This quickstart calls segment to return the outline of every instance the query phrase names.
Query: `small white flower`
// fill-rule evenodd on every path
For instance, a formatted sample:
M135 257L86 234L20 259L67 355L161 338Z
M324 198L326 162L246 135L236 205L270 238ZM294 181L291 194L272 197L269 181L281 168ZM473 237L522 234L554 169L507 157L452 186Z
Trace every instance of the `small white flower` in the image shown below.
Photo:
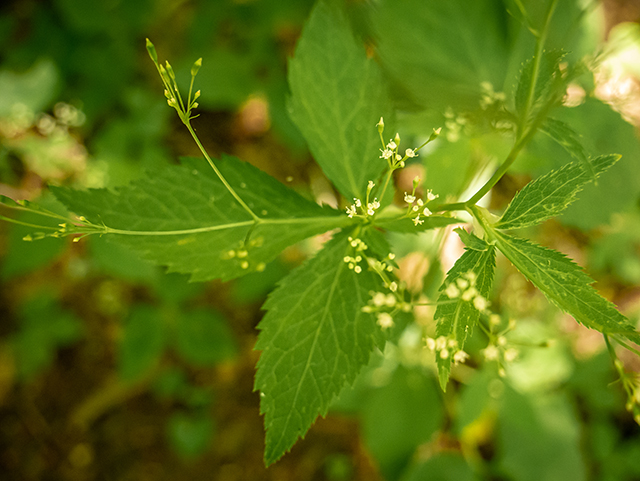
M428 201L432 201L439 197L438 195L434 195L431 190L428 190L426 194L427 199Z
M459 350L454 354L453 359L455 364L464 363L469 357L469 356L465 351L461 350Z
M435 351L434 350L436 346L436 342L435 339L428 337L426 339L426 344L427 348L431 351Z
M414 218L412 219L414 223L415 226L417 226L421 224L423 224L424 221L420 219L420 215L419 214Z
M396 282L392 282L389 284L389 288L392 292L396 292L398 287L397 283Z
M393 253L389 253L388 255L388 259L391 260L395 259L395 254Z
M451 300L460 296L460 292L458 288L452 283L450 283L447 287L444 292Z
M412 204L416 199L416 197L405 192L404 197L404 201L409 204Z
M402 161L402 156L401 156L398 154L396 154L395 157L396 161L398 162ZM404 163L402 163L403 165L401 166L404 166Z
M469 280L472 285L474 285L477 278L477 276L474 271L469 271L465 273L464 276L465 277Z
M416 212L419 210L419 206L418 205L414 205L412 208L413 211Z
M373 181L369 180L368 185L368 189L370 190L374 188L375 187L375 183Z
M385 302L386 306L390 307L394 307L395 306L397 301L394 295L392 294L388 294L386 297Z
M504 354L504 358L506 362L512 362L517 358L519 354L518 350L514 348L511 348L506 350Z
M382 313L378 313L377 318L377 324L384 330L385 330L394 326L394 322L392 317L389 313L383 312Z
M389 149L384 149L386 150L381 150L382 154L380 157L381 158L389 160L388 159L393 155L393 151Z
M355 205L351 205L351 206L346 208L346 212L349 218L353 218L353 216L357 214L356 207Z
M416 157L417 155L417 153L412 149L406 149L405 154L407 157L412 158Z
M478 295L478 291L473 287L471 287L462 294L462 300L465 301L469 301L471 300Z
M447 342L447 338L443 336L439 336L435 341L436 345L436 350L440 350L439 351L446 348Z
M418 199L417 201L417 205L420 207L422 207L424 205L424 201L422 199Z
M395 150L397 148L397 144L392 140L387 144L387 149L391 150Z
M456 279L456 283L459 288L463 290L467 289L469 286L469 281L465 279L461 278L457 278L459 279Z
M423 211L423 215L427 217L431 215L432 215L432 213L426 206Z
M354 198L354 205L359 208L362 204L360 199Z
M386 298L385 294L380 292L376 292L373 296L372 298L372 302L376 307L380 307L384 305L386 300Z
M493 345L489 345L488 347L483 350L483 354L486 360L488 361L497 360L499 357L499 351L497 347Z
M474 298L473 303L474 307L479 311L483 311L487 309L489 302L483 297L479 295Z
M492 326L497 326L501 324L501 317L497 314L493 314L489 316L489 324Z
M497 344L500 346L504 346L507 344L507 340L506 337L502 336L499 336L497 340Z
M449 351L446 349L442 349L440 352L440 357L443 359L445 359L449 357Z

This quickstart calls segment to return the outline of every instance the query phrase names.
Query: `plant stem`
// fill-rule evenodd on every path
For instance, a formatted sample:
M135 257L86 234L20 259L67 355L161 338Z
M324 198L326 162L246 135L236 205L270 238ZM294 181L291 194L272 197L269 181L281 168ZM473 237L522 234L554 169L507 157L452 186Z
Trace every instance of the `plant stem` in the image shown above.
M249 213L256 223L262 221L242 199L228 182L210 157L201 143L197 135L188 120L183 120L183 122L189 131L201 152L218 177L238 203Z
M540 68L540 64L549 28L551 18L556 7L558 0L551 0L546 15L544 24L536 40L536 48L533 60L532 78L529 88L522 117L521 123L518 127L518 134L513 147L503 163L492 176L465 204L468 205L474 205L492 189L511 166L524 146L530 141L537 129L538 123L530 125L526 125L534 99L536 86Z

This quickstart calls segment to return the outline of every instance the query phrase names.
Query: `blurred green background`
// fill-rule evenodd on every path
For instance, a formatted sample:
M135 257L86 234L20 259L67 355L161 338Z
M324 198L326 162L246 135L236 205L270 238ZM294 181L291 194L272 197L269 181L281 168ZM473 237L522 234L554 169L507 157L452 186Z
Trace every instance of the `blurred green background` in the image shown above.
M503 380L492 365L461 371L455 385L445 395L438 388L417 327L408 327L397 344L373 359L358 381L283 459L266 470L262 462L263 434L258 395L252 392L257 324L265 296L276 282L315 248L313 241L288 250L265 270L230 283L188 284L184 276L168 275L100 237L73 244L67 238L23 242L30 228L1 222L0 227L0 480L334 480L640 480L640 431L623 408L625 403L599 336L573 327L505 263L496 284L494 302L519 321L518 335L528 342L556 340L551 348L525 350ZM336 202L335 194L309 156L302 137L286 115L286 64L313 3L309 0L96 0L5 1L0 8L0 195L35 200L52 211L65 211L47 192L47 184L98 187L122 185L144 171L199 153L162 94L161 83L143 45L148 36L185 82L194 59L204 58L197 80L201 116L193 123L211 156L226 152L252 163L290 186L326 202ZM508 148L506 137L484 128L482 119L457 116L479 98L479 79L490 77L495 90L510 93L521 61L530 55L532 42L516 19L504 12L515 4L508 0L432 2L345 1L356 31L372 47L394 89L402 138L418 138L437 125L445 125L443 138L423 168L436 193L459 195ZM639 64L631 53L639 38L633 24L624 35L610 31L616 23L640 19L638 2L566 2L562 2L550 43L568 47L576 57L595 50L609 34L622 52L606 78L587 77L579 87L585 99L557 114L581 132L595 153L623 153L623 161L559 219L529 234L577 259L598 281L597 287L635 321L640 313L640 148L637 137ZM527 180L569 160L563 151L540 137L494 191L491 207L500 208ZM392 244L402 255L434 246L433 239L395 237ZM432 259L423 291L436 289L443 273L440 260ZM421 262L409 257L405 265L415 276ZM632 355L624 361L637 372L640 364ZM605 97L624 113L624 118L601 100ZM388 25L415 25L406 31ZM473 338L478 351L483 339ZM37 221L25 214L21 222Z

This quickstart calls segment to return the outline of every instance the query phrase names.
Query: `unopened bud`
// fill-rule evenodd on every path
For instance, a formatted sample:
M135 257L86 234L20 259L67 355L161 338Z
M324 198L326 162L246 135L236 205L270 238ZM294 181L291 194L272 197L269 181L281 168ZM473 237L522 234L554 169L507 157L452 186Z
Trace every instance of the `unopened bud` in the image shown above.
M156 51L154 46L148 38L146 40L146 47L149 55L153 62L157 64L157 59L158 59Z
M175 81L176 77L175 78L175 74L169 62L167 60L166 62L166 70L168 73L171 79Z
M441 127L437 129L433 129L433 131L428 140L428 142L430 142L436 139L439 135L442 129Z
M191 69L191 76L194 77L196 76L202 64L202 58L199 58L199 59L195 61Z
M201 92L199 89L194 95L194 100L200 97L201 93Z
M379 122L375 125L377 125L377 129L380 134L382 134L384 129L384 124L383 117L381 117Z

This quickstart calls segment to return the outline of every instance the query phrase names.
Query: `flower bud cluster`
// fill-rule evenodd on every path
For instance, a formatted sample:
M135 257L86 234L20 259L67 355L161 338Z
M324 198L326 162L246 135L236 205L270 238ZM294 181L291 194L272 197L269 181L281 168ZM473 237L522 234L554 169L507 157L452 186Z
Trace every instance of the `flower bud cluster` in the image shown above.
M426 337L426 347L432 352L436 352L436 356L442 359L448 359L450 356L455 365L463 363L469 358L469 354L459 348L457 340L443 336L435 338Z
M488 300L482 296L475 286L477 277L473 271L468 271L461 276L450 282L444 290L444 294L451 299L455 299L459 298L463 301L467 302L471 302L475 309L481 312L486 312L490 304Z
M345 209L349 218L357 217L359 216L364 218L373 216L380 207L381 205L377 198L374 198L373 201L369 201L371 192L375 186L374 182L370 180L368 183L365 203L358 198L354 198L354 203ZM360 214L357 212L360 211Z
M467 119L461 115L456 115L454 111L449 107L444 114L445 117L446 137L449 142L453 143L457 142L460 138L461 133L463 129L467 123Z
M387 160L389 167L393 170L405 167L405 161L409 158L413 158L418 156L416 149L406 149L403 156L399 153L400 149L400 137L398 133L396 133L394 139L390 139L388 143L385 144L382 136L384 129L384 119L381 117L377 125L381 141L384 148L380 149L381 153L380 158Z
M492 82L484 81L480 84L482 95L480 101L480 105L483 110L487 110L487 109L495 104L499 105L504 103L506 99L506 96L504 92L495 92Z
M432 211L425 205L439 197L430 190L426 191L426 202L422 199L416 197L415 192L420 180L419 176L414 179L414 187L411 194L405 192L404 196L404 200L408 205L407 215L410 216L416 215L411 219L417 227L425 221L421 219L421 214L425 217L432 215Z
M362 240L358 238L354 238L350 236L348 239L350 246L355 250L352 256L348 255L343 258L343 261L348 264L349 269L353 271L358 274L362 272L362 267L358 264L363 260L362 253L369 248Z
M517 359L520 353L519 350L509 345L509 340L505 337L507 333L514 329L516 325L515 320L510 320L506 328L496 333L495 331L502 323L501 317L497 314L489 314L489 342L486 348L480 351L486 361L497 361L499 368L498 372L500 376L505 376L504 365L511 363Z

